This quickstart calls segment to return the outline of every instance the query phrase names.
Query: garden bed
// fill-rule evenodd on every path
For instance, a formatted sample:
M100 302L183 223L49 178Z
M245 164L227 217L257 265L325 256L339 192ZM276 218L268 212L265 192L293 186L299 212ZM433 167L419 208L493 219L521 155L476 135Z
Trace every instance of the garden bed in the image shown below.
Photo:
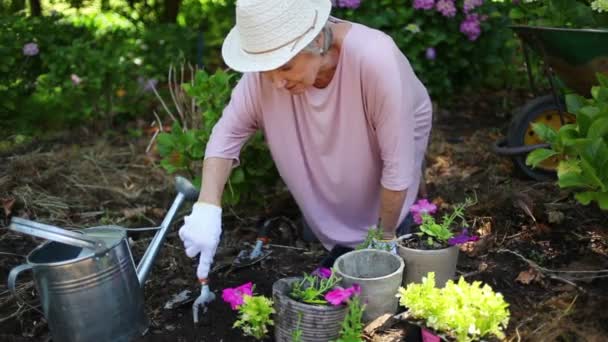
M565 274L546 271L608 269L608 215L593 207L583 207L552 184L514 178L510 161L491 153L490 144L500 137L509 120L498 110L505 94L481 94L477 100L469 98L450 112L438 111L427 161L430 197L450 204L463 200L462 194L476 192L479 203L468 210L483 238L474 245L465 245L461 251L457 271L468 280L480 280L488 283L510 303L511 319L507 333L508 338L528 340L555 340L598 341L608 334L607 292L608 280L590 272L589 279L574 282ZM0 156L0 198L4 207L0 215L0 341L43 341L48 338L48 327L39 313L17 303L8 293L6 283L8 273L40 241L8 232L6 218L9 213L69 227L117 224L132 227L157 225L173 199L172 178L151 164L150 156L144 154L148 137L133 138L126 133L101 136L99 132L79 131L65 134L49 143L34 143ZM248 341L232 325L237 316L221 298L212 303L202 322L196 326L192 323L191 300L171 309L164 309L165 303L183 290L197 291L194 262L186 257L177 234L178 221L161 250L145 288L147 312L152 322L149 333L139 341ZM314 269L324 253L319 245L302 242L298 228L283 224L274 229L272 254L257 265L237 270L226 269L211 275L211 287L218 294L221 289L252 281L256 286L256 293L270 295L274 280ZM229 263L239 250L255 240L253 227L261 216L246 205L226 211L225 233L216 264ZM267 214L284 216L296 223L298 218L296 206L281 193L268 203ZM396 323L370 332L370 341L396 341L403 337L403 325ZM149 238L149 233L133 234L136 258L141 256ZM35 301L31 284L26 273L20 283L22 295ZM185 205L179 217L190 210ZM516 103L523 103L523 99L512 99Z

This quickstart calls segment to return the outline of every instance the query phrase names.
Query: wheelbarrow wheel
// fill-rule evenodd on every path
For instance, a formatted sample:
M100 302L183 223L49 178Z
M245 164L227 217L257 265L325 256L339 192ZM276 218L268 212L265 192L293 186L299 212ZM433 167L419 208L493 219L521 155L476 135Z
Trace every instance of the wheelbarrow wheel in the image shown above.
M528 102L513 118L509 127L507 138L507 144L512 147L521 146L532 145L544 143L532 128L532 123L543 123L557 130L562 126L558 105L556 104L552 95L545 95L547 96L538 97ZM547 160L534 168L525 164L527 154L513 155L512 160L516 169L524 176L539 181L550 181L556 179L556 171L559 160L556 156ZM569 113L564 113L564 124L575 123L575 116ZM566 108L565 103L560 98L562 108Z

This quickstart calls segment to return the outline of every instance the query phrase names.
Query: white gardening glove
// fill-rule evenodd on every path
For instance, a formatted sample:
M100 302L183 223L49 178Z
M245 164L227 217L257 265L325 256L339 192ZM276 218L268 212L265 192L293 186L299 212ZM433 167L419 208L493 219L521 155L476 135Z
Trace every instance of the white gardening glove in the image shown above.
M201 293L195 301L193 305L193 317L194 323L198 323L199 312L199 308L203 306L203 313L205 313L207 309L207 304L215 299L215 295L209 288L208 284L203 284L201 288Z
M198 202L193 205L192 213L184 218L185 224L179 229L179 235L184 244L185 250L188 257L192 258L200 253L197 275L199 279L206 279L218 245L220 240L222 211L221 207L206 203Z

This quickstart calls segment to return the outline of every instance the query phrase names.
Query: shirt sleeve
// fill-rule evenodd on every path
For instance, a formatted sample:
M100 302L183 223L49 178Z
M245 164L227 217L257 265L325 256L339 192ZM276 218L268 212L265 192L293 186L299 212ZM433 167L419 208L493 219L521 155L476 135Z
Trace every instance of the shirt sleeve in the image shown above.
M205 159L212 157L218 157L228 159L233 159L233 167L237 167L240 163L239 155L243 146L250 137L259 127L259 120L261 111L259 104L259 79L256 74L245 73L232 92L230 101L225 108L221 117L213 128L205 151Z
M390 37L386 36L382 39L376 39L367 49L361 63L365 105L367 114L377 137L382 163L381 185L387 189L397 191L405 190L410 186L415 174L415 137L414 92L412 88L416 80L415 75L408 61L401 53Z

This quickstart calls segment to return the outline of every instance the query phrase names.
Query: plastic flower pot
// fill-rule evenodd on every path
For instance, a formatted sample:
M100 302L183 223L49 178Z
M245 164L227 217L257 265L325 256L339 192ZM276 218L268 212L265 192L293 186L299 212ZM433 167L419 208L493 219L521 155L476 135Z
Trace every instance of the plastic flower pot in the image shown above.
M303 303L295 300L289 297L289 293L291 289L291 284L297 281L301 281L302 277L292 277L278 280L273 285L273 299L276 312L274 320L275 322L275 341L282 342L291 342L293 333L299 328L303 342L325 342L337 339L341 329L341 325L347 312L347 305L334 306L330 305L315 305Z
M442 249L426 250L410 248L399 244L398 249L399 255L404 259L406 267L406 273L403 282L404 287L411 283L421 283L423 278L429 272L435 272L436 287L444 287L446 282L455 277L457 263L459 252L458 246L452 246Z
M362 318L364 322L369 322L378 317L386 313L395 314L398 308L398 298L395 296L402 283L404 270L404 262L402 258L389 252L380 250L370 249L364 249L350 252L343 255L337 259L334 265L335 270L338 276L342 278L341 282L343 287L349 287L357 283L361 289L361 301L366 305Z

